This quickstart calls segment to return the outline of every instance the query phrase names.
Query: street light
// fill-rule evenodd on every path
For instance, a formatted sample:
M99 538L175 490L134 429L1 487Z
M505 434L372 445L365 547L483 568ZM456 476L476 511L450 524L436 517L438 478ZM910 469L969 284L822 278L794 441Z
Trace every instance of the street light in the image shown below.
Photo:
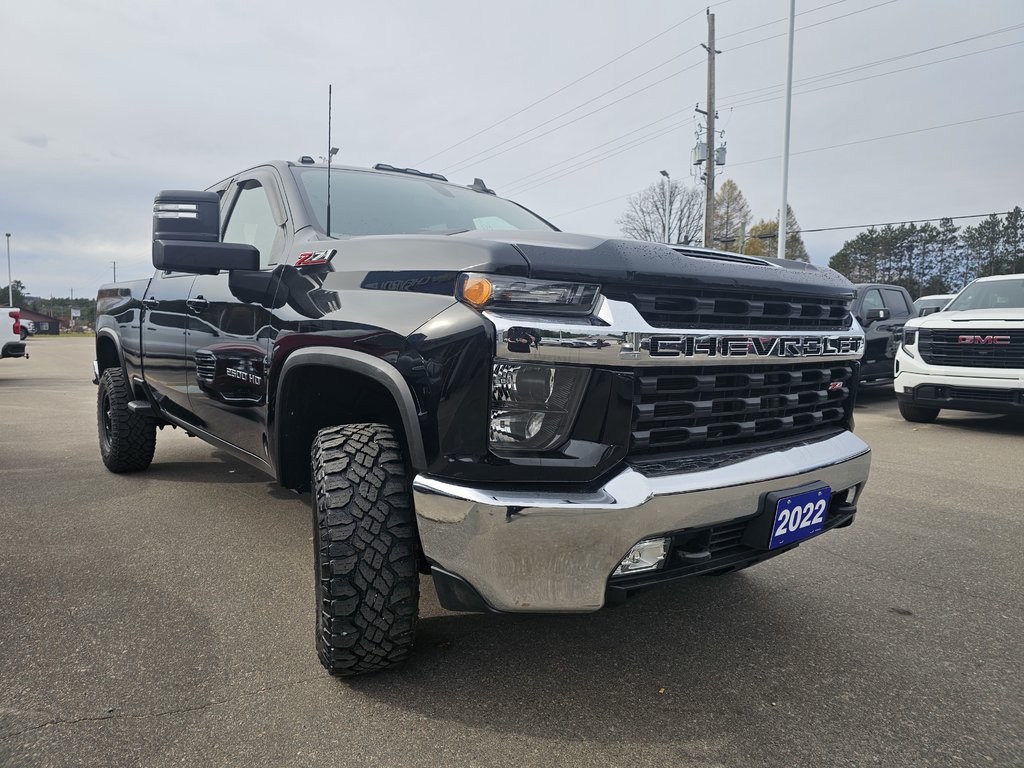
M12 233L5 233L7 251L8 271L9 293L9 306L13 309L13 286L11 276L10 238Z
M664 242L668 245L670 236L670 192L669 188L670 178L669 173L665 170L661 170L660 173L664 178L663 187L664 191L665 207L664 238Z

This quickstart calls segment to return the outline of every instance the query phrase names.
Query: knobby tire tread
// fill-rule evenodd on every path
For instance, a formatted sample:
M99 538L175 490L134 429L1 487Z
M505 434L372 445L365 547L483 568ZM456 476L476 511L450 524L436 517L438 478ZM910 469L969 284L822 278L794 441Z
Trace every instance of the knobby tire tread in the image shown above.
M123 370L119 368L107 368L100 377L97 405L97 411L101 457L108 470L115 473L126 473L144 470L150 466L155 452L156 425L149 417L131 411L128 407L132 395ZM104 395L106 395L110 413L110 434L108 438L105 432L104 417Z
M400 443L392 428L379 424L336 426L319 431L312 448L313 511L317 615L316 646L321 662L332 675L349 676L385 669L406 660L414 644L418 605L418 541L408 477Z

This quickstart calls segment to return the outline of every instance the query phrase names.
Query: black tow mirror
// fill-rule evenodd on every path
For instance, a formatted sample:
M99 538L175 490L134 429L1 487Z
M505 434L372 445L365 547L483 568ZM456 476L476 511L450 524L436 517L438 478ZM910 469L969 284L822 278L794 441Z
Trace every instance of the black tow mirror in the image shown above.
M942 307L934 306L927 307L922 307L919 311L918 316L923 317L941 311Z
M869 309L865 314L865 324L869 325L877 321L881 321L888 320L891 316L890 310L886 308L879 308L877 309Z
M219 216L219 196L211 192L171 190L159 192L154 201L152 261L158 270L202 274L216 274L222 270L259 270L259 250L249 244L232 244L219 242L220 223Z

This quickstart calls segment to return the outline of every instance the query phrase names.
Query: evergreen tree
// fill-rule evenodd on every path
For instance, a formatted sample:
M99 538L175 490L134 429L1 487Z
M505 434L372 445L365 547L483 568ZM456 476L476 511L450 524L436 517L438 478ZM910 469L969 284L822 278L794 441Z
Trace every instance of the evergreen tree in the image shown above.
M733 180L727 178L722 184L715 196L713 228L714 243L715 247L734 252L739 252L741 231L749 225L752 217L750 208L742 192Z

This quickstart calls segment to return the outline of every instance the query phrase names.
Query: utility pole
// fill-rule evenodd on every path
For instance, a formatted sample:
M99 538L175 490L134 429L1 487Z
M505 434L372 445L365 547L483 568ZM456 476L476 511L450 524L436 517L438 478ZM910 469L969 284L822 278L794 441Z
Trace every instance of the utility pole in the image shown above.
M790 143L793 60L794 42L795 0L791 0L789 16L788 42L787 79L785 109L782 179L781 204L779 215L777 258L785 258L788 220L788 178Z
M707 88L707 142L706 181L705 221L704 236L704 247L708 248L713 247L714 187L715 161L715 56L718 52L715 48L715 15L707 11L708 29L708 43L704 46L708 53Z
M112 261L111 263L113 268L113 282L117 283L116 272L116 261Z
M670 203L670 178L669 173L665 170L661 170L660 174L664 177L663 182L665 212L664 229L664 241L667 245L670 241L670 214L671 210Z
M9 292L9 306L13 308L13 285L11 275L10 239L12 233L5 233L7 249L8 272Z

